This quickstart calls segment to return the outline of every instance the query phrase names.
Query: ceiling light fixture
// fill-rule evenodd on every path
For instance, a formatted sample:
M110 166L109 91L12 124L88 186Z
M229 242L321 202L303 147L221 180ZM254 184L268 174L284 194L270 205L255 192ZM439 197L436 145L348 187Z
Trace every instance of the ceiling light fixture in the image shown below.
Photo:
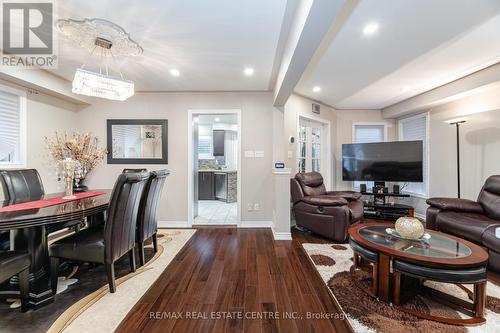
M366 35L371 35L375 34L378 30L379 29L379 25L376 23L369 23L367 24L366 24L363 30L363 34Z
M217 117L213 120L215 120L215 122L219 122L220 120L221 119Z
M81 21L69 19L65 20L57 20L57 26L60 32L73 41L90 52L89 59L83 63L81 67L76 70L72 85L72 92L78 94L103 98L123 101L130 97L134 94L134 82L129 80L125 80L118 65L116 71L118 75L110 75L109 59L116 63L115 58L121 56L134 56L141 55L143 51L139 44L133 41L125 30L119 26L109 21L101 19L86 19ZM94 54L99 57L99 71L96 72L85 69L88 61L92 58Z
M254 69L250 67L248 67L244 69L244 74L247 76L252 76L254 73Z
M402 92L405 93L410 91L413 89L409 86L403 86L401 89Z
M314 86L312 89L313 92L320 92L321 90L322 89L318 86Z
M177 77L180 76L180 72L179 70L174 68L175 69L170 69L170 71L169 71L171 76Z

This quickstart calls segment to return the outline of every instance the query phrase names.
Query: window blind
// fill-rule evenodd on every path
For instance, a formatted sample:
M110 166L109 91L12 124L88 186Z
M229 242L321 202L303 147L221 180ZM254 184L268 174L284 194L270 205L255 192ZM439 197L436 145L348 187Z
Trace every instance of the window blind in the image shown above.
M381 142L385 141L384 138L384 125L372 125L354 125L354 143L362 143Z
M418 194L423 196L427 196L428 163L427 156L428 147L427 138L427 114L423 114L415 117L399 120L399 131L400 141L423 141L423 183L409 183L405 191L415 194Z
M19 96L14 94L3 91L0 91L0 162L16 163L20 162L20 100Z
M382 124L369 124L365 125L354 125L354 134L353 143L362 143L381 142L385 141L385 126ZM372 188L375 182L367 181L354 181L353 186L359 190L360 184L365 183L368 189Z
M208 136L202 135L200 135L198 141L198 154L199 158L204 159L211 159L213 158L212 143L212 136L206 135Z

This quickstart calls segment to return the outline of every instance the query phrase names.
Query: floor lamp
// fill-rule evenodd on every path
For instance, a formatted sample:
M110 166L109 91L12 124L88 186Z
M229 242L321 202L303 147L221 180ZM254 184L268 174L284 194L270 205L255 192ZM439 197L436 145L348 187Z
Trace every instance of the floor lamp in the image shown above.
M460 189L460 134L459 136L460 128L460 124L462 124L466 122L466 120L460 119L462 120L449 121L448 123L451 125L455 125L456 127L456 136L457 146L456 144L457 152L457 178L458 194L458 198L462 197L461 196Z

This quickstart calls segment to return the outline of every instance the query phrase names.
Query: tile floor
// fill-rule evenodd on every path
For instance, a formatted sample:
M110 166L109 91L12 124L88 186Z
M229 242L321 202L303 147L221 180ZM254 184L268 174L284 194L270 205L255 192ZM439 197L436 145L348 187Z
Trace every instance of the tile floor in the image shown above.
M221 201L215 200L198 200L198 217L195 218L194 223L197 224L207 224L226 225L230 225L237 224L237 203L226 203Z

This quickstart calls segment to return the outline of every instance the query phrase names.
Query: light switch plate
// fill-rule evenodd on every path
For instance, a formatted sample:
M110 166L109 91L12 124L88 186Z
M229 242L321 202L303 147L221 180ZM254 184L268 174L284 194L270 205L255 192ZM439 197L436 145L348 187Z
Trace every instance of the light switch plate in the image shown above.
M255 152L253 151L247 150L249 151L244 151L244 154L245 158L254 158L255 156Z
M255 158L263 158L264 156L264 151L255 151Z
M293 158L294 156L292 155L294 155L292 150L288 150L287 154L288 158Z

